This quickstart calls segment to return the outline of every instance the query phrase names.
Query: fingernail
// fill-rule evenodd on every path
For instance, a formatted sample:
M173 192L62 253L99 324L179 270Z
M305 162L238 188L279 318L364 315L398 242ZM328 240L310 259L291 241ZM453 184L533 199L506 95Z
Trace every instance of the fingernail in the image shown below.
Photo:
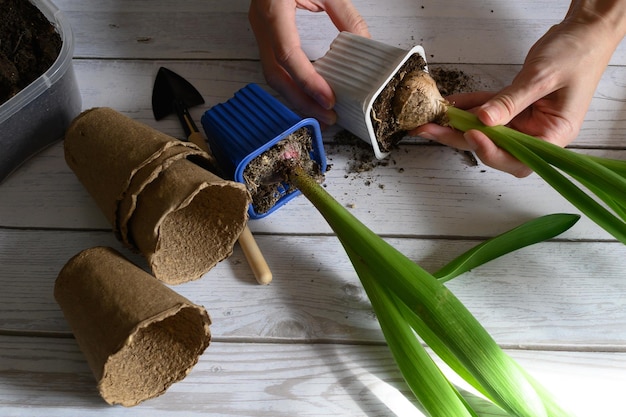
M336 122L336 116L332 115L322 115L324 116L320 116L318 119L323 125L330 126L334 125Z
M329 110L333 108L334 103L332 103L330 99L329 99L325 96L321 94L317 94L314 98L318 104L324 108L324 109Z
M495 125L500 119L500 110L498 107L489 105L482 108L483 113L484 117L483 118L483 122L488 125Z
M318 120L320 124L328 126L336 124L337 114L332 110L327 110L316 108L310 110L304 114L309 117L313 117Z

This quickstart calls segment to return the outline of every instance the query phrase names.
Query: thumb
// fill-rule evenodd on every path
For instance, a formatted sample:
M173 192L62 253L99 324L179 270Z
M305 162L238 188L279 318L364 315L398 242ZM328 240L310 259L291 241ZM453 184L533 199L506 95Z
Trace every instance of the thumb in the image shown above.
M476 114L481 122L489 126L504 125L508 124L511 120L536 101L542 97L541 91L537 86L541 84L535 81L532 76L527 76L526 71L522 70L515 78L510 86L506 87L491 98L477 109Z
M370 35L367 24L354 5L349 1L344 1L330 0L326 6L326 11L331 20L339 31L346 31L369 38Z

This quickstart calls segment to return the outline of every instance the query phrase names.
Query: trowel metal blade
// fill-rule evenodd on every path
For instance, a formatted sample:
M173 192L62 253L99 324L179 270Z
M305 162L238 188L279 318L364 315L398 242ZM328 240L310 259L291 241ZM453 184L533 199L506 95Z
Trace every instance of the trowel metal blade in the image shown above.
M176 104L181 105L185 108L189 108L197 105L204 104L205 101L199 91L185 79L176 73L164 67L160 67L154 83L152 98L152 108L155 119L159 120L172 113L176 113Z

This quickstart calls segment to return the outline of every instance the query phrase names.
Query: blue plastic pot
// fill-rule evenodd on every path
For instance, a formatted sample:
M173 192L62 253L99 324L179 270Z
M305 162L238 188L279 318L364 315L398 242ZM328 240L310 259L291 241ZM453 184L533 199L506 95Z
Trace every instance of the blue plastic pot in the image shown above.
M225 102L214 106L205 112L201 119L212 152L219 162L226 175L238 182L244 183L243 174L246 167L252 160L295 131L303 127L309 129L312 139L313 149L310 156L320 167L321 173L326 171L326 161L319 123L313 118L302 118L290 110L256 84L250 84L236 92L232 98ZM300 190L291 190L289 184L283 183L279 190L281 196L268 211L259 214L252 203L248 211L251 219L257 219L267 216L299 194Z

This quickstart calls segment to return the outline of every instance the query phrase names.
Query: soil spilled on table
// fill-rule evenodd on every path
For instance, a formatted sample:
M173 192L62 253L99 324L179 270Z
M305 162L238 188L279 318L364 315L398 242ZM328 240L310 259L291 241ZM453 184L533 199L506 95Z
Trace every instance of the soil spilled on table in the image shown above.
M26 0L0 0L0 53L0 105L7 101L30 84L52 66L60 53L62 41L60 36L54 27L35 5Z
M319 183L323 182L324 176L318 163L311 158L312 146L312 137L308 128L304 127L297 130L283 139L248 163L243 172L243 178L252 198L252 203L257 213L262 214L268 212L280 198L297 190L290 182L289 177L294 165L298 165Z
M462 71L457 69L448 69L440 67L435 67L433 68L429 68L429 73L436 83L441 95L445 97L453 94L471 92L478 90L479 85L477 81Z
M389 163L389 158L381 160L376 159L373 154L371 145L360 139L360 138L346 130L342 130L334 136L334 141L336 144L346 148L341 151L348 150L350 153L350 158L346 167L346 174L357 174L371 171L378 166L387 166Z

